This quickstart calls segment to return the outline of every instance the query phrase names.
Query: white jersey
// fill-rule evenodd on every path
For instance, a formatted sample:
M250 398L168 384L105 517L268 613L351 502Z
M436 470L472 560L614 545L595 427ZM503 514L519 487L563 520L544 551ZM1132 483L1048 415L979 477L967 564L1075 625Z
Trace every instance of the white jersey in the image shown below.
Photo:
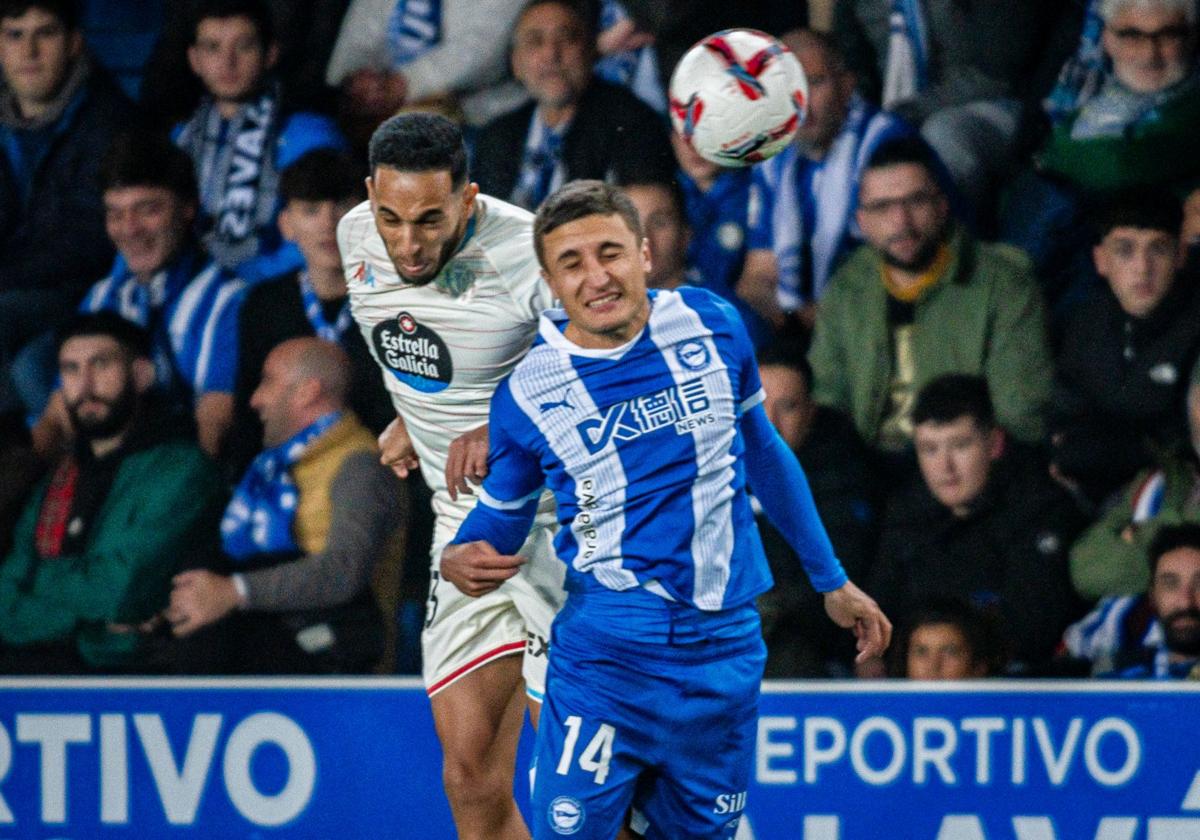
M474 496L460 496L458 502L450 501L444 474L450 442L462 434L487 423L490 400L497 386L527 352L536 334L540 313L552 305L552 295L540 273L533 245L532 213L492 197L479 194L463 243L434 280L425 285L409 285L398 276L376 227L368 202L361 203L340 221L337 233L354 317L382 373L392 401L406 425L421 463L421 471L434 494L433 508L440 521L460 522L475 504ZM544 511L539 521L553 522L553 515Z

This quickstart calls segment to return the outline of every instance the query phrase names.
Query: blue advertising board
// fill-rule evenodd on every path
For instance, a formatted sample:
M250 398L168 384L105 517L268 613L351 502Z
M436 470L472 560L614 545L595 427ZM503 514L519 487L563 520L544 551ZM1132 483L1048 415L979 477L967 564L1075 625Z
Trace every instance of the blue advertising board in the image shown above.
M751 789L713 804L742 818L738 840L1011 840L1200 840L1200 684L992 682L931 684L903 683L806 682L765 684ZM425 694L416 680L0 680L0 838L190 837L253 838L452 838L454 833L440 783L440 755ZM527 805L527 778L519 772L517 798ZM528 732L518 761L525 767L530 753Z

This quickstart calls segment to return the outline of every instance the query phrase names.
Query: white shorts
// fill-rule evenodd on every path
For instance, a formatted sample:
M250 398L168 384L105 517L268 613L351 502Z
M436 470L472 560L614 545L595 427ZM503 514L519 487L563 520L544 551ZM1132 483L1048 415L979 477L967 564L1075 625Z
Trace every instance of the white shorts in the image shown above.
M431 561L431 581L422 636L423 679L430 697L482 666L501 657L523 654L522 672L528 696L540 703L545 685L550 625L566 597L562 587L566 568L553 553L553 527L535 526L518 553L529 558L517 575L505 581L498 589L476 598L465 595L456 586L440 578L440 553L457 531L458 522L448 523L440 517L435 528Z

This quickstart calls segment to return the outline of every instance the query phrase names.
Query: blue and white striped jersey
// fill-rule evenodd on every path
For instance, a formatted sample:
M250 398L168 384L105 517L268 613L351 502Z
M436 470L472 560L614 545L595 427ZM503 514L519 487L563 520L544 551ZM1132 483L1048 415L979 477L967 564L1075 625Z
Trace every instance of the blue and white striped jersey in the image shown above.
M237 353L237 319L246 284L196 250L187 250L145 284L139 283L119 256L110 276L93 285L79 306L81 312L112 311L148 329L153 339L158 385L170 393L195 397L208 392L232 392L236 373Z
M454 542L487 539L504 554L510 541L489 519L487 508L512 520L518 510L530 511L544 483L555 495L561 525L555 551L568 566L566 589L572 592L629 590L640 586L710 613L748 604L772 582L748 499L740 417L764 399L752 346L736 311L706 290L685 288L674 291L652 291L649 323L639 336L617 349L591 350L578 347L563 336L567 316L559 309L544 313L534 346L497 390L491 407L489 471L476 509ZM824 562L832 581L841 571L826 542Z

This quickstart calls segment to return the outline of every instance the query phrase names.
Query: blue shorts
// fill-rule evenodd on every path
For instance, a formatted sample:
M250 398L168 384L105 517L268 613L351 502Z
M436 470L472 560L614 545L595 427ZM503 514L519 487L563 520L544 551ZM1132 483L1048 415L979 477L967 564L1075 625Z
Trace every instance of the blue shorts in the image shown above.
M593 617L581 618L569 601L554 625L552 648L537 740L532 820L534 840L555 840L564 836L612 840L634 804L649 821L648 840L734 838L745 805L757 728L757 706L766 653L756 622L755 632L736 638L672 644L635 643L600 632Z

